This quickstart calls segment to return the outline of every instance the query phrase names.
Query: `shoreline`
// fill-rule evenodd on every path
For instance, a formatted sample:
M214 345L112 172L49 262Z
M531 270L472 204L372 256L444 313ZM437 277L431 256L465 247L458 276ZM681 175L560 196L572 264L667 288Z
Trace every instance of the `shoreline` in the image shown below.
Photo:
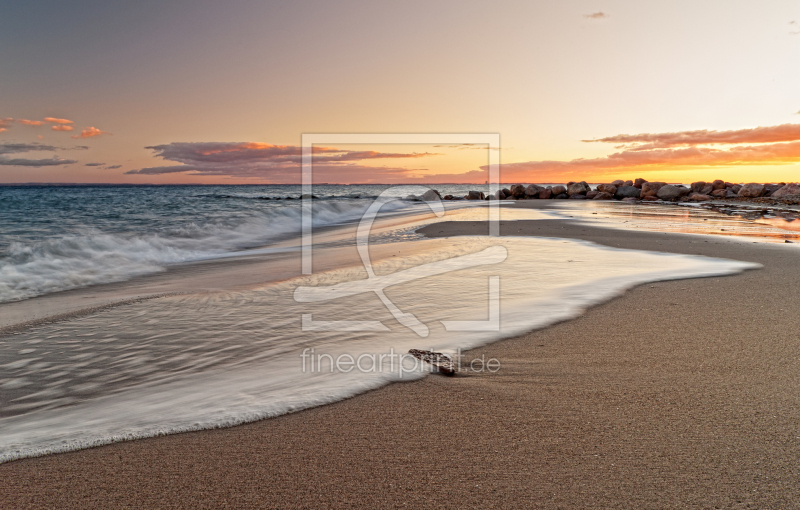
M618 298L591 308L581 317L475 350L504 362L500 373L449 378L430 376L416 382L393 384L343 401L240 426L145 439L60 454L19 460L0 465L1 504L17 507L38 506L85 507L136 504L155 507L244 506L396 507L434 503L439 507L488 506L584 507L697 506L751 501L763 505L789 504L799 498L800 476L792 467L800 451L800 430L796 400L800 384L795 376L800 348L796 335L800 306L792 301L796 284L790 276L797 256L788 246L744 243L720 238L604 229L561 220L501 221L501 234L540 235L588 240L613 247L705 255L763 263L765 268L733 276L661 282L634 288ZM431 237L480 233L483 222L442 223L418 230ZM734 439L711 451L708 446L728 436ZM696 317L686 328L685 317Z

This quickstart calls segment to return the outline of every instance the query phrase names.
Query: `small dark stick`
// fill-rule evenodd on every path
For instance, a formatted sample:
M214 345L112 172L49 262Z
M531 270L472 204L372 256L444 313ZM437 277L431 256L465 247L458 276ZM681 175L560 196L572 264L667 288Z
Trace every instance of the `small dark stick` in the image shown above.
M456 371L451 358L443 353L437 352L414 349L410 349L408 353L420 360L426 362L437 368L442 373L449 376L454 376Z

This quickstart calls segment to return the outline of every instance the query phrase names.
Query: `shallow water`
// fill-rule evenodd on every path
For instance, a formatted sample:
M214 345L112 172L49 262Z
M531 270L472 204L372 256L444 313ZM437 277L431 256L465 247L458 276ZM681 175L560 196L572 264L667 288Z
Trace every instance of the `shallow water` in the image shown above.
M553 218L576 219L599 227L632 230L638 229L659 232L731 236L758 242L800 242L800 224L797 220L797 211L785 211L777 209L727 206L693 205L634 204L600 201L587 201L577 204L566 201L553 201Z
M389 242L371 247L375 279L368 280L364 266L352 266L243 290L167 297L147 300L6 336L0 344L0 461L159 434L237 424L334 401L392 382L424 376L422 367L394 357L416 347L454 353L570 318L589 306L608 299L637 284L658 280L728 274L751 268L753 264L689 256L612 249L585 242L547 238L454 238ZM314 257L338 257L338 247L319 247ZM375 289L383 289L396 314L383 303Z

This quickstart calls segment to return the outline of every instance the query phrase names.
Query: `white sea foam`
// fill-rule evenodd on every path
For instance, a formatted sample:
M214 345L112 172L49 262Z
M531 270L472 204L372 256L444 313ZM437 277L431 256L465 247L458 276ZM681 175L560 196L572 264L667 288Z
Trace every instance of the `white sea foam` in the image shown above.
M293 299L296 288L334 285L367 278L363 267L346 268L244 291L169 297L118 307L91 316L45 326L6 338L0 345L0 461L75 449L122 440L243 423L339 400L393 381L422 377L421 373L404 373L384 359L371 370L303 370L302 353L357 356L407 352L409 348L435 349L447 352L479 346L577 316L587 307L614 297L632 286L651 281L730 274L753 268L756 264L700 257L613 249L585 242L560 239L463 237L391 244L392 250L400 255L373 263L376 275L387 275L500 246L509 254L504 260L418 279L386 288L386 296L402 311L428 326L426 338L398 323L376 295L370 292L321 302L299 303ZM494 276L500 277L500 326L498 331L447 331L442 322L489 319L489 283ZM302 331L302 315L313 321L381 321L383 331ZM314 254L326 257L325 248Z
M114 234L88 229L80 234L71 234L30 244L12 243L0 261L0 303L24 299L44 294L102 283L122 281L138 275L159 272L170 264L216 258L241 249L267 244L275 240L300 232L301 220L301 206L297 203L265 210L240 219L235 223L185 224L165 230L134 235ZM358 220L371 202L360 201L320 201L314 203L314 225L318 227L340 224ZM385 208L390 212L415 206L405 203L394 203Z

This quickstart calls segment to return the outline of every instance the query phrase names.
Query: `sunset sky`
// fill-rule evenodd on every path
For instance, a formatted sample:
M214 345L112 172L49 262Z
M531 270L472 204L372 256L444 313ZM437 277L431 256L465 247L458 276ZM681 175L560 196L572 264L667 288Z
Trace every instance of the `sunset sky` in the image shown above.
M500 133L502 182L560 182L579 179L595 182L638 177L679 183L718 178L733 181L800 181L800 1L741 1L451 1L153 1L132 2L75 1L3 2L0 6L0 183L298 183L302 133ZM479 146L414 146L398 145L317 147L314 173L319 182L480 182L486 180L487 149Z

